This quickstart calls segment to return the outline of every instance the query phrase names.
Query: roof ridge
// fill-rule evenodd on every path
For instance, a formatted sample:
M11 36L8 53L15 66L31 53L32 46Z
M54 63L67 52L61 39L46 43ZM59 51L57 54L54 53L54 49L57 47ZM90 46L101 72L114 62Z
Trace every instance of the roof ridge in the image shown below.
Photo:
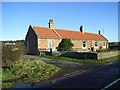
M59 28L54 28L54 30L61 30L73 32L79 32L81 31L74 30L70 29L72 30L64 29L59 29L61 28L57 29ZM37 26L33 26L33 27L37 27L49 29L51 28ZM96 33L85 32L83 33L95 34L100 35Z
M35 27L44 28L48 29L50 28L44 27L37 26L33 26L31 27Z
M55 27L55 30L62 30L67 31L76 32L80 32L75 30L74 30L62 29L56 29Z
M93 34L98 35L100 34L94 33L86 32L84 33Z
M65 31L75 32L79 32L82 33L79 31L68 30L61 29L62 30ZM85 32L83 33L93 34L97 35L95 34L99 35L96 33ZM56 29L56 30L60 30L60 29Z
M80 31L73 30L63 29L55 29L57 28L53 29L52 29L44 27L37 26L33 26L32 25L33 29L36 29L33 31L37 32L35 33L40 35L37 35L41 37L44 38L42 37L46 38L47 37L46 34L48 34L47 31L48 31L52 32L50 34L49 32L51 38L60 38L58 39L64 38L68 38L75 39L78 38L76 39L81 39L85 38L83 39L97 40L95 39L100 40L107 40L108 41L104 36L96 33L86 32L84 34Z
M70 31L74 31L74 30L62 29L58 28L54 28L54 30L61 30ZM43 28L50 29L50 28L37 26L33 26L31 27L36 27ZM76 31L74 32L78 32L80 31Z

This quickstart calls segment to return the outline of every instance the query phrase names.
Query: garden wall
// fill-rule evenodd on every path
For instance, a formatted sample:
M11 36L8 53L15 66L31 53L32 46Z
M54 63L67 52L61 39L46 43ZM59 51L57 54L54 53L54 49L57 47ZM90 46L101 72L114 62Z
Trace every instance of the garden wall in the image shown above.
M66 57L80 59L97 59L97 57L96 53L89 53L83 52L85 53L75 52L67 52L69 53L65 53L60 56Z
M101 52L97 53L83 52L63 52L65 53L61 52L54 53L51 55L60 56L72 58L81 59L100 59L107 58L115 56L120 55L120 51L111 51L107 52Z
M97 53L97 59L107 58L115 56L120 55L120 49L119 51L115 51L105 52Z

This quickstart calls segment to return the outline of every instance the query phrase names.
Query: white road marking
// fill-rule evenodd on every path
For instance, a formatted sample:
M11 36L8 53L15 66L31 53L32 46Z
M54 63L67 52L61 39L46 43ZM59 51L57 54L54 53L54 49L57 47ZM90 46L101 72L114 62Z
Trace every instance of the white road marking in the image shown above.
M111 83L106 86L102 89L100 90L104 90L108 88L120 80L120 78L117 79Z

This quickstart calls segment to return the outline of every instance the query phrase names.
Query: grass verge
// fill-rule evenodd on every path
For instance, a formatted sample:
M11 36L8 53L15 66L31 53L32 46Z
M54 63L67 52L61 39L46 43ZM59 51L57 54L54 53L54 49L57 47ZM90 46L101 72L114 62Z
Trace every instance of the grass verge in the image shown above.
M42 56L42 57L44 57L44 58L49 58L54 60L64 60L64 61L71 61L71 62L80 62L80 63L92 64L93 63L94 64L94 63L103 64L103 63L107 63L118 59L120 59L120 55L119 56L109 57L109 58L99 59L99 60L95 60L95 59L75 59L75 58L62 57L62 56L50 56L50 55ZM41 57L41 56L40 57Z
M71 66L66 65L65 63L65 65L63 64L64 65L58 64L53 64L61 68L62 70L61 69L61 74L64 74L62 75L66 74L65 75L67 74L75 71L82 71L80 72L84 71L94 69L102 66L108 64L110 64L114 61L119 59L120 61L120 56L116 56L108 58L98 60L90 59L78 59L65 57L57 56L51 56L45 55L47 56L43 56L41 57L48 58L54 60L58 60L59 61L60 60L65 61L76 62L81 64L79 65L75 65L73 62L73 65Z
M38 60L21 60L19 61L18 61L15 63L9 68L0 68L1 71L2 69L2 88L9 88L15 84L18 84L31 83L43 80L51 77L60 71L60 68L57 67L50 64L48 64L42 61Z

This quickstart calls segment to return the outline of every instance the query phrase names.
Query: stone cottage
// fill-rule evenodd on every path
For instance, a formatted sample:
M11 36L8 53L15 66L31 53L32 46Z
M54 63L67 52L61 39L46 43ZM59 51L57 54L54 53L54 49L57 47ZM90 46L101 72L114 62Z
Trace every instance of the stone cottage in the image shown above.
M58 29L54 28L54 23L52 19L50 19L49 21L49 25L48 29L47 27L31 26L31 24L28 29L28 31L25 38L25 44L27 52L27 54L38 54L40 50L41 51L50 51L48 50L52 49L52 51L57 51L56 46L57 48L62 39L71 39L71 42L74 44L73 49L75 51L81 52L88 51L92 50L92 49L96 50L101 48L103 49L107 49L108 47L108 41L102 34L101 36L100 30L98 34L90 33L84 31L84 27L82 25L79 30L79 31L68 30Z

